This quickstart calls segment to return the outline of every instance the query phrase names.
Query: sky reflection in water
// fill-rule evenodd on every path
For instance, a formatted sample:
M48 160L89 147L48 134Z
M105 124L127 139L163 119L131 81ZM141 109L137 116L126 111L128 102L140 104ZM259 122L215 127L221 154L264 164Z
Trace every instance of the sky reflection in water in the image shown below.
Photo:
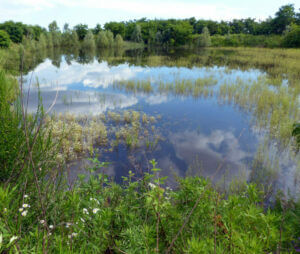
M199 68L169 67L145 67L130 65L126 63L113 66L104 61L99 63L95 61L84 65L74 62L69 66L64 60L58 68L52 65L50 60L47 60L26 76L29 83L31 75L39 81L45 108L51 105L58 89L58 99L53 109L55 113L90 114L96 115L111 110L133 109L142 111L153 116L161 115L163 117L159 121L159 128L164 138L153 152L145 152L142 148L135 152L128 151L125 147L113 152L105 152L101 154L100 161L109 161L113 163L105 170L119 182L122 176L127 175L128 171L140 168L148 169L148 160L154 158L158 161L158 165L162 170L162 174L169 176L168 183L174 183L174 175L184 176L189 175L201 175L213 178L216 181L223 181L227 183L235 177L247 179L250 174L249 168L263 134L257 131L250 124L250 116L239 110L233 105L219 104L217 97L195 98L188 96L179 96L156 92L150 94L125 92L114 88L112 84L117 81L136 80L149 80L154 87L161 81L168 82L173 82L177 79L194 79L214 76L220 85L225 82L235 82L238 78L255 80L262 73L258 70L243 71L239 70L228 71L225 67ZM281 164L283 168L290 168L283 175L286 181L290 182L292 177L289 173L296 166L291 164L289 160L282 160ZM37 104L37 89L32 87L29 102L29 110L33 112ZM75 179L77 173L83 173L78 163L72 170L72 178Z

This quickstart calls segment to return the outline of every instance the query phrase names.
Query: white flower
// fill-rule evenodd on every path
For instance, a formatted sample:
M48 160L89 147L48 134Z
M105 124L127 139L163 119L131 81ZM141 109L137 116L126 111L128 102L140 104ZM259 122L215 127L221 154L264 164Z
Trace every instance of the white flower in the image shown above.
M68 228L70 228L68 227L72 225L72 223L68 223L67 221L66 226Z
M156 185L150 182L149 184L148 184L151 189L157 188L156 187Z
M51 231L49 234L48 232L48 236L51 236L52 235Z
M8 212L7 211L7 208L4 208L4 213Z
M94 208L93 211L94 215L95 214L101 209L95 208Z
M84 223L85 223L85 220L82 218L79 219Z
M9 243L11 243L17 239L19 238L17 236L13 236L12 238L11 236Z
M54 226L53 225L49 225L49 228L52 229L53 229Z
M40 220L40 223L43 224L45 223L45 220Z
M23 208L19 208L19 212L23 212L24 209Z
M71 239L72 235L68 235L68 238Z
M23 204L23 208L27 208L31 206L28 204Z
M72 235L72 237L75 237L79 234L74 232L73 232Z
M89 214L88 210L85 208L83 208L83 213L88 214Z
M28 195L26 194L25 193L24 198L28 198Z
M28 211L26 210L24 211L20 214L24 217L27 215Z

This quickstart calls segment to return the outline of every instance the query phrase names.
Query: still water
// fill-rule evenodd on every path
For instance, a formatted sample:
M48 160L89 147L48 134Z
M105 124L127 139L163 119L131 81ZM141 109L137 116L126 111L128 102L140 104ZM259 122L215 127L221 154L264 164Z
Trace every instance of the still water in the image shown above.
M95 116L109 111L120 112L127 110L134 110L156 117L156 122L152 124L161 137L153 149L148 149L144 146L129 150L125 145L120 144L116 150L100 149L96 156L101 161L110 162L110 165L102 170L118 182L122 181L122 176L127 176L129 170L135 172L137 176L149 171L149 160L155 158L158 163L158 167L162 169L161 174L168 176L167 184L173 186L177 176L189 176L198 175L211 178L214 182L224 187L233 181L254 181L266 166L263 162L257 159L258 150L271 160L276 157L277 163L277 169L272 169L262 176L260 180L277 186L285 191L289 190L294 193L300 191L294 174L300 169L295 159L291 158L288 149L276 149L276 139L265 146L266 130L258 127L253 120L253 116L233 103L227 103L219 99L219 87L223 84L234 84L241 81L247 82L254 81L265 75L263 70L253 69L243 70L239 68L229 70L226 66L213 65L200 67L194 66L175 66L177 64L149 66L138 61L117 61L113 64L105 59L92 58L86 63L81 63L75 59L71 60L61 54L59 65L53 65L53 61L47 58L32 71L26 75L26 88L30 87L29 111L35 111L38 100L38 90L34 83L38 81L45 109L57 98L51 114L68 113L78 116L83 115ZM175 84L183 80L193 82L200 79L205 83L205 92L198 94L169 89L161 89L162 84ZM83 165L86 160L84 156L70 164L69 170L71 182L75 179L78 174L85 172ZM147 83L147 86L130 89L129 82L140 83Z

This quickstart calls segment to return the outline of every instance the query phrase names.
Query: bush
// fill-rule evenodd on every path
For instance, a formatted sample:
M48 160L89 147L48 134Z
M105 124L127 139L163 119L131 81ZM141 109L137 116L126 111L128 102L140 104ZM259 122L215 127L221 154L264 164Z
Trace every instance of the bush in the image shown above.
M211 40L209 31L207 27L204 27L202 31L202 33L199 37L198 39L198 43L197 43L199 47L207 47L211 46Z
M10 38L8 34L6 34L8 33L2 30L0 30L0 47L4 48L8 48L10 45Z
M296 47L300 47L300 26L298 25L292 25L289 29L285 34L284 38L283 39L283 46L286 47L291 47L289 48Z
M211 37L212 45L216 47L220 46L227 47L225 46L236 47L266 47L271 48L280 47L282 43L282 36L276 35L267 35L269 36L261 35L239 34L229 34L224 36L220 35L215 35Z
M121 35L119 34L117 34L115 38L115 47L119 48L123 47L123 39Z
M86 49L94 49L95 47L95 43L94 36L92 32L92 31L89 30L84 38L83 42L82 43L83 48Z

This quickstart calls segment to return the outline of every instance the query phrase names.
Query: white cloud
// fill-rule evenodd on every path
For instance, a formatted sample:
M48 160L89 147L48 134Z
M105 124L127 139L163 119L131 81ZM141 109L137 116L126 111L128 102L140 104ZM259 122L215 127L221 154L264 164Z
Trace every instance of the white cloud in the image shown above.
M99 63L95 60L92 64L82 65L74 61L70 66L65 62L62 63L59 69L58 69L52 65L50 60L46 60L46 61L38 66L34 71L34 76L38 78L41 83L40 87L48 87L53 85L51 84L56 84L60 86L64 85L65 86L71 85L75 83L82 83L86 87L98 88L99 87L106 88L110 85L115 81L127 80L136 77L137 74L145 70L141 67L131 67L127 64L121 64L117 66L109 66L107 62L103 62ZM27 75L30 76L31 72Z
M148 104L153 105L161 104L164 103L168 101L168 97L165 95L149 95L151 96L147 96L145 100Z
M245 151L241 147L238 139L231 131L215 130L208 135L201 134L194 131L187 131L169 134L169 139L173 145L176 153L176 156L190 165L191 174L198 174L213 178L214 180L218 180L229 168L228 177L234 177L244 171L245 167L243 160L252 155Z

